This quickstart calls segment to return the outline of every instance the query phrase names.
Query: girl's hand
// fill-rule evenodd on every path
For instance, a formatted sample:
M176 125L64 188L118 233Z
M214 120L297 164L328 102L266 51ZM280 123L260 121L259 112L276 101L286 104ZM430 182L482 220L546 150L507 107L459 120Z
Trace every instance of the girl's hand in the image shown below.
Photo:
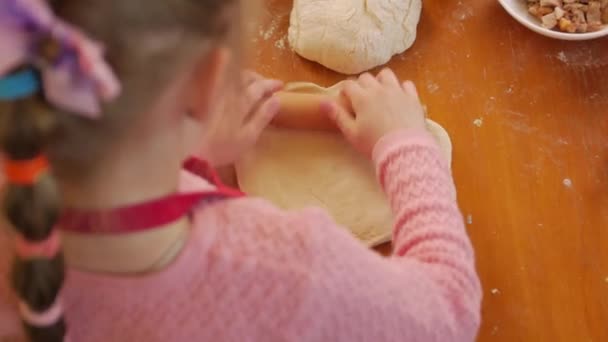
M326 103L322 105L322 110L335 122L349 142L358 150L367 156L371 156L374 146L384 136L397 130L416 129L426 129L424 110L420 102L415 85L409 81L401 83L391 69L385 69L375 78L368 73L363 74L356 80L347 81L343 87L342 95L352 107L354 113L349 112L341 106L335 103Z
M242 73L241 91L237 95L231 94L223 99L221 107L212 120L207 125L204 136L202 156L214 167L226 166L235 162L250 148L255 144L263 131L279 111L280 105L278 98L272 95L283 87L283 82L276 80L266 79L254 72L246 71Z

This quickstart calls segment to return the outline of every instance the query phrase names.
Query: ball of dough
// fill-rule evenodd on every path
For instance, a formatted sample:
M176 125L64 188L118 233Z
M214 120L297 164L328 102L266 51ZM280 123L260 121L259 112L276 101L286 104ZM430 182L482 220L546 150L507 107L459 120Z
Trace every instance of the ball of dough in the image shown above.
M403 52L412 45L416 37L416 28L419 21L422 5L421 0L294 0L294 7L292 12L288 38L291 46L302 57L319 63L333 70L346 74L357 74L388 62L392 56Z

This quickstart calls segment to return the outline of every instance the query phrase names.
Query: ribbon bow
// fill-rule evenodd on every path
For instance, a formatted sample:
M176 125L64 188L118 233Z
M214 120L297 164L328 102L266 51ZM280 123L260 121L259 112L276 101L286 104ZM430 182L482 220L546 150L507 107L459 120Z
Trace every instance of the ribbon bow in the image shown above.
M0 0L0 99L24 97L43 90L47 101L60 109L90 118L98 118L101 113L101 102L108 102L117 97L121 91L120 83L103 57L104 51L100 44L88 38L79 30L55 16L45 0ZM51 59L43 54L44 41L52 41L57 48ZM9 75L16 67L30 65L39 71L40 78L32 76L38 74L31 70Z

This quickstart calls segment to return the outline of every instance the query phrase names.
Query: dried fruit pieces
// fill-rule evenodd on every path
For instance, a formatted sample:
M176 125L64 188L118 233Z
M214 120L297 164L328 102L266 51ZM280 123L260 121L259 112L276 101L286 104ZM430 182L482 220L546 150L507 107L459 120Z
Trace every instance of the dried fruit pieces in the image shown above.
M550 29L555 29L563 32L574 33L581 33L597 31L603 28L608 22L608 0L524 0L527 4L529 13L541 20L541 26Z

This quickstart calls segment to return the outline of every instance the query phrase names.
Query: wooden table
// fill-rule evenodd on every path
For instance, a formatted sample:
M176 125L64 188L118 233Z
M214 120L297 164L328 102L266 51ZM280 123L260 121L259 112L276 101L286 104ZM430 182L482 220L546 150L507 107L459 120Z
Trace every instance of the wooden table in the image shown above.
M608 40L576 43L551 40L530 32L511 19L494 0L462 0L458 1L425 1L418 39L410 50L394 58L389 65L403 78L415 81L432 117L448 129L454 141L454 175L459 193L459 200L477 255L478 269L484 286L483 323L479 341L608 341ZM298 57L290 50L286 37L291 0L265 0L260 27L255 29L253 60L257 70L267 76L290 81L310 81L330 86L344 77Z

